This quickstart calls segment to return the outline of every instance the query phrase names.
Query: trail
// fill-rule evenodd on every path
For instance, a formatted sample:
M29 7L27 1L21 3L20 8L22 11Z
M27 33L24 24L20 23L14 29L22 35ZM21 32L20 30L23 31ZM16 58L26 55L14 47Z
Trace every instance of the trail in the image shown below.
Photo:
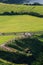
M24 33L19 36L17 37L19 38L14 38L0 45L0 49L1 48L8 51L13 52L17 52L18 50L7 46L6 44L12 43L14 41L18 39L23 39L24 38L31 37L33 35L30 33L26 33L24 34Z
M7 46L5 45L8 44L13 41L15 40L15 38L13 39L8 41L0 45L0 48L4 49L4 50L12 52L16 52L17 50Z

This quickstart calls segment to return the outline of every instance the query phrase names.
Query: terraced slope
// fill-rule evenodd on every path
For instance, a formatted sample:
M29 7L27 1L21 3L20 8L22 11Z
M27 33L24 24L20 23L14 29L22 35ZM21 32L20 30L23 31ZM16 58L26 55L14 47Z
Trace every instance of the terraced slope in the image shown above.
M10 44L7 44L6 46L15 49L12 53L11 51L7 51L6 49L5 50L0 50L0 65L4 65L7 64L7 65L27 65L27 64L29 65L30 64L30 65L40 65L43 64L43 34L37 34L29 38L22 38L22 39L19 39L12 42ZM32 54L31 56L30 54ZM17 50L17 51L16 50ZM16 52L15 52L16 51Z

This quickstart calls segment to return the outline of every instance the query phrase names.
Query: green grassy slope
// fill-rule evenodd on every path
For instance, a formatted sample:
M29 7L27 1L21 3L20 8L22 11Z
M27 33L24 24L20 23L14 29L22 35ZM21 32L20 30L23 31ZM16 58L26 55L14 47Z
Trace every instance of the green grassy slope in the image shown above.
M0 16L0 32L25 32L23 31L27 32L30 32L43 31L43 18L33 17L35 16L23 15L20 15L16 16Z
M34 12L38 13L43 14L43 6L31 6L21 5L11 4L13 5L9 4L4 4L0 3L0 13L7 12L12 12L10 11L19 12Z
M24 31L27 32L28 31L29 32L43 31L43 18L38 18L39 17L29 16L29 15L19 15L17 16L16 14L15 16L0 16L0 32L24 32ZM31 39L26 39L26 40L24 39L22 42L24 42L21 44L21 40L19 40L20 41L21 46L23 46L22 48L24 48L24 47L27 48L26 46L28 46L29 47L29 45L31 50L32 50L32 53L35 53L35 55L37 55L37 53L39 53L39 55L36 57L36 61L34 61L32 65L39 64L39 65L42 65L40 63L42 63L42 60L43 60L43 55L41 55L43 53L42 50L43 47L42 46L43 46L43 35L42 36L38 36L36 35L36 37ZM2 4L0 3L0 13L3 13L3 12L11 12L11 11L14 11L14 12L36 12L37 13L43 14L43 6L26 6L26 5L14 5L13 4L11 5L11 4ZM2 51L0 50L0 65L18 65L14 63L9 63L10 62L10 59L12 61L12 58L14 62L14 59L17 60L18 58L21 58L21 55L13 54L14 53L6 52L6 51ZM0 36L0 46L3 43L15 37L12 35L12 36ZM20 64L20 65L25 65L25 64ZM19 44L18 41L17 44ZM25 45L22 44L25 43ZM27 57L25 57L25 60ZM19 61L20 59L18 60ZM32 43L34 43L32 44ZM42 58L40 59L40 58ZM41 49L41 50L40 50ZM39 52L40 52L40 53ZM20 57L19 56L20 56ZM17 59L16 59L17 58ZM30 59L29 60L30 60ZM38 60L38 61L37 61ZM18 64L19 65L19 64Z
M43 41L42 40L43 40L43 34L37 34L29 38L25 38L25 39L19 39L19 40L16 40L13 42L7 45L8 47L10 47L18 51L14 53L9 51L0 50L0 57L1 59L0 59L0 64L3 65L7 64L7 65L11 65L12 62L12 65L25 65L25 64L27 65L27 64L29 65L29 62L31 65L43 65ZM30 50L30 53L28 52L27 54L25 50L28 48ZM32 54L32 56L29 56L30 53ZM11 63L8 62L11 62ZM22 53L22 52L24 52ZM24 53L24 54L23 53ZM14 64L13 63L14 63Z
M12 39L13 38L15 37L12 35L8 36L0 36L0 45Z
M0 16L0 32L18 32L31 31L29 32L34 31L42 31L43 29L43 18L33 17L35 16L23 15L24 16L21 15L19 16ZM12 12L10 11L18 12L22 12L20 13L25 12L35 12L41 14L43 14L43 6L29 6L23 5L9 4L4 4L0 3L0 13L7 12Z

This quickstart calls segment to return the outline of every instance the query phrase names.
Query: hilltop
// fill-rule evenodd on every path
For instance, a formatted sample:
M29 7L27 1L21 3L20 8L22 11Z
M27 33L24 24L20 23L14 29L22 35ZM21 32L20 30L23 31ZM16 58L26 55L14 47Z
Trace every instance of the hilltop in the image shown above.
M43 15L43 6L33 6L27 5L29 6L25 5L21 4L23 5L18 4L20 5L12 4L6 4L0 3L0 14L3 13L9 12L9 13L13 12L11 13L21 13L19 14L24 13L28 13L26 14L34 12L32 13L34 14L38 14Z

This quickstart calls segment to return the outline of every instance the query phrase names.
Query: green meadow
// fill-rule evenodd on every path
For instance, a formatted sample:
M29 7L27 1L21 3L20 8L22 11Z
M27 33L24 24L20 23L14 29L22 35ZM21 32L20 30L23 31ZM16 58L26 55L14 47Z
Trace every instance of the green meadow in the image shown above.
M30 15L29 14L19 15L15 14L17 15L4 15L2 14L7 12L8 13L14 12L15 13L23 13L28 12L26 13L33 12L36 14L37 13L41 15L43 15L43 6L33 6L27 5L29 6L25 5L21 5L11 4L6 4L0 3L0 33L5 33L20 32L38 32L43 31L43 17L39 17ZM7 45L7 47L13 48L13 49L18 51L16 52L7 51L6 49L4 50L0 48L0 65L30 65L28 64L33 65L43 65L43 34L40 33L40 34L33 35L32 37L28 38L15 40L15 41L10 43L10 44ZM6 42L8 42L10 40L15 38L15 35L7 35L9 36L5 35L6 36L2 35L4 36L0 35L0 46ZM27 49L28 47L29 52L26 51L25 53L25 49ZM28 56L29 53L32 53L32 56ZM22 52L25 54L20 53L18 52Z
M14 38L16 36L11 35L9 36L0 36L0 45L7 42L8 41Z
M13 4L6 4L0 3L0 13L7 12L12 12L10 11L19 12L35 12L41 14L43 14L43 6L33 6L27 5L29 6L25 5L21 5L17 4L19 5Z
M10 16L6 15L4 16L3 14L2 16L0 15L0 32L30 32L43 31L43 18L33 16L29 15L25 15L27 14L23 15L11 15L13 16L8 15ZM29 6L25 5L21 5L11 4L6 4L0 3L0 14L5 12L12 12L12 11L17 13L28 12L26 13L31 12L40 13L38 14L43 15L43 6L33 6L27 5Z
M43 31L43 18L33 17L35 16L23 15L17 15L19 16L15 15L17 16L0 16L0 32L32 32Z

